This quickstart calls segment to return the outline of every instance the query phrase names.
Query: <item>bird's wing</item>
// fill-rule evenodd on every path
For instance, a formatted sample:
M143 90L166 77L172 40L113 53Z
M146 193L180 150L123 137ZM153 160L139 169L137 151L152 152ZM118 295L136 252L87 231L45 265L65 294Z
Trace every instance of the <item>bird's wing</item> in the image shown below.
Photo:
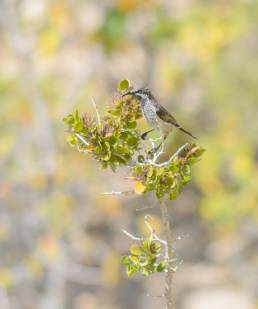
M163 121L167 123L170 123L183 132L188 135L195 139L197 139L194 135L180 126L176 119L162 106L158 104L158 106L156 103L156 112L159 118Z
M170 123L176 127L180 127L180 126L177 121L163 106L159 105L160 106L156 106L156 112L159 118L165 122L168 123Z

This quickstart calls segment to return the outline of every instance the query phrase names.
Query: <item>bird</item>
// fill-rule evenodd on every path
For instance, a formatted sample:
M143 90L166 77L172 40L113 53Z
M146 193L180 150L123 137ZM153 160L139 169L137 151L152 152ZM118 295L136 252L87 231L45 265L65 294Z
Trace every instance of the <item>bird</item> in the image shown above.
M175 127L184 133L195 139L198 139L193 134L183 128L171 114L168 110L167 110L160 104L158 102L148 88L141 88L134 91L129 91L122 95L123 96L130 95L134 96L139 99L142 112L143 116L152 129L142 134L141 137L142 139L146 139L149 133L155 130L159 131L163 140L158 147L154 148L154 153L158 150L162 144Z

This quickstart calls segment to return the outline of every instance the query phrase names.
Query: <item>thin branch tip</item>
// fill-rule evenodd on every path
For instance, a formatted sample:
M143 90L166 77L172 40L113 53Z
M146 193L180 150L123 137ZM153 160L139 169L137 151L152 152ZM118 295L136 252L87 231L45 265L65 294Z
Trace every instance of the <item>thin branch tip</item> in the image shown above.
M101 124L101 120L100 115L98 110L97 105L93 97L91 97L91 101L93 106L95 110L96 115L98 124L99 126Z

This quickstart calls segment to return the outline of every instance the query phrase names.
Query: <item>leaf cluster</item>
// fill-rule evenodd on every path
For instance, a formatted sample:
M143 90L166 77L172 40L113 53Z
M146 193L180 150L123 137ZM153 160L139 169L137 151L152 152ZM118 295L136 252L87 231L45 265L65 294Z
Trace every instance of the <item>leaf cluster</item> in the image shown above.
M121 96L115 98L112 105L108 110L108 115L102 119L100 124L93 118L89 114L79 115L78 111L65 117L64 121L68 128L69 135L68 137L68 141L71 146L76 146L81 151L85 151L89 153L101 164L102 168L111 167L113 171L118 166L125 166L130 163L135 152L139 150L140 138L138 131L136 129L137 123L135 121L141 117L141 112L138 100L133 97L128 95L123 97Z
M157 166L147 162L143 164L139 162L133 169L133 174L136 180L141 182L142 186L145 188L143 192L155 191L157 198L161 199L167 194L170 200L175 200L180 193L182 186L184 186L191 180L192 174L191 166L195 163L199 161L202 154L205 150L194 144L189 144L184 150L179 153L177 157L173 160L164 166Z
M134 274L139 273L145 276L149 276L151 274L158 272L163 272L167 270L167 263L165 259L162 259L162 255L160 254L161 248L161 244L158 240L153 240L152 236L148 237L150 238L145 239L139 244L135 244L131 245L130 250L130 254L121 257L121 263L126 266L126 272L129 277L133 276Z

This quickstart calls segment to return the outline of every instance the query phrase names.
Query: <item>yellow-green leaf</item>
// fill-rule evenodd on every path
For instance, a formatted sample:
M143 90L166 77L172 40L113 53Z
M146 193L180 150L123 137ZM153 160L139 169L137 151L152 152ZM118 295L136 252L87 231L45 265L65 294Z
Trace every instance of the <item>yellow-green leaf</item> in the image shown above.
M142 254L142 250L141 249L138 245L134 244L132 244L130 248L130 252L132 255L136 255L137 256Z
M128 90L129 86L130 85L128 80L124 79L125 80L121 80L119 83L118 88L119 91L123 92Z

